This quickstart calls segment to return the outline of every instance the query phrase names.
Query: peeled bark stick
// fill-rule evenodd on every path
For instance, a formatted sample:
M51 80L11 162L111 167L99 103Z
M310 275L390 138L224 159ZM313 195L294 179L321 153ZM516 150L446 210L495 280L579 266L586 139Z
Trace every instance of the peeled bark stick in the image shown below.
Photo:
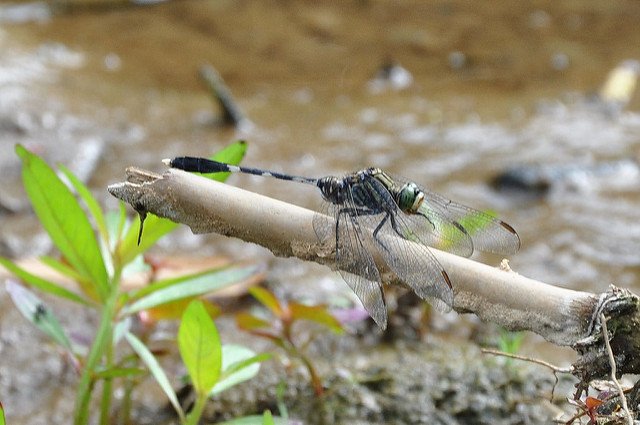
M130 167L127 171L128 181L111 185L108 189L112 195L129 203L138 211L148 212L188 225L194 233L214 232L262 245L278 256L289 257L294 256L304 260L317 262L335 268L334 247L323 245L319 242L312 226L314 212L306 209L179 170L170 169L161 176ZM450 276L455 292L454 309L460 313L474 313L483 320L496 323L510 330L527 330L535 332L554 344L568 346L590 337L599 324L597 318L600 311L612 298L618 299L621 291L612 289L601 295L561 288L530 279L511 271L493 267L431 248L434 254ZM381 259L376 257L376 261L386 283L403 284L391 272ZM412 242L399 238L401 243L408 244Z

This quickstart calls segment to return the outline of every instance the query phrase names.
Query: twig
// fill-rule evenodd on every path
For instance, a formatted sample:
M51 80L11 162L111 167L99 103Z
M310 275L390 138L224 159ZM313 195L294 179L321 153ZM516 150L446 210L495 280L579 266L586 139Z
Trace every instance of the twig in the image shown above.
M492 349L485 348L481 348L481 352L498 356L503 356L508 358L512 358L537 364L544 366L552 370L555 380L554 384L552 388L550 398L550 402L553 402L555 388L559 381L557 373L571 373L573 369L571 367L567 368L562 368L542 360L525 356L514 354Z
M220 75L212 65L204 65L200 67L200 76L207 86L212 96L220 105L223 113L222 122L240 128L250 125L250 121L247 119Z
M600 313L600 318L605 346L608 354L611 371L611 379L615 386L618 391L621 402L622 408L626 415L628 424L633 425L634 421L632 416L628 408L626 397L622 388L619 382L616 377L617 370L614 356L609 340L609 336L607 328L607 320L604 313Z
M569 367L564 368L556 366L543 360L515 354L492 349L485 348L481 348L481 352L498 356L502 356L506 357L538 364L546 367L557 373L571 373L573 368Z
M335 246L319 243L312 224L315 212L178 170L170 169L162 175L154 175L134 168L127 170L129 181L110 185L109 190L113 195L131 204L137 210L142 210L188 225L196 233L214 232L264 246L277 256L290 257L294 256L303 260L316 262L335 268ZM498 324L509 330L530 330L559 345L570 345L588 336L592 326L593 312L598 302L598 295L554 286L432 248L433 253L450 276L455 292L454 309L461 313L474 313L484 321ZM386 283L402 284L379 256L374 259ZM399 237L394 243L401 245L415 243Z

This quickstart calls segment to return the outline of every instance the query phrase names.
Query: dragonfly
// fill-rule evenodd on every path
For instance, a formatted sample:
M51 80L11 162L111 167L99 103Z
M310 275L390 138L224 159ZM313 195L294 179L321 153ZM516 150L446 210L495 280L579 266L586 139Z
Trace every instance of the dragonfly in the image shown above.
M383 294L381 274L373 259L376 252L401 281L423 299L429 301L438 311L447 312L453 308L454 292L450 277L429 248L434 247L468 258L476 250L506 255L516 253L520 246L520 239L514 228L491 213L477 210L450 200L436 193L424 189L414 182L392 176L378 168L368 168L342 176L306 177L229 164L203 158L185 156L162 160L168 166L186 171L203 173L236 172L313 185L320 190L323 200L322 209L313 216L313 227L320 242L335 243L335 256L337 269L373 319L383 330L387 326L387 312Z

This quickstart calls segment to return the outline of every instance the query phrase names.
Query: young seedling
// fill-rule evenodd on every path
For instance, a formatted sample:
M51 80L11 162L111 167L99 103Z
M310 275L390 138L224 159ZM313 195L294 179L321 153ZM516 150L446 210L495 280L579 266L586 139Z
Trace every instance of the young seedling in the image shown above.
M157 241L176 227L176 223L150 215L147 219L144 236L138 245L138 226L128 225L123 204L118 214L105 214L89 190L81 181L63 166L58 174L40 158L18 144L16 151L22 162L22 175L24 187L39 220L60 253L60 258L42 257L42 263L74 281L78 289L72 290L57 283L32 273L6 258L0 257L0 264L22 281L25 287L13 281L6 286L13 302L27 319L56 342L71 358L79 373L74 420L76 425L89 423L92 403L96 387L101 388L99 399L99 424L111 424L113 381L122 379L124 388L131 388L131 383L136 382L144 371L131 358L131 354L118 352L118 342L124 337L135 338L129 329L132 317L152 309L197 298L208 293L255 276L262 268L254 265L216 267L202 272L170 279L159 280L141 289L129 291L122 287L122 277L134 263L142 264L141 255ZM59 323L53 310L33 292L35 290L55 296L97 311L99 322L90 346L75 344ZM238 142L221 151L215 158L236 163L240 161L246 149L244 142ZM214 178L223 179L227 176L217 174ZM60 178L59 173L66 179L66 183Z
M275 323L256 316L248 312L239 313L236 317L237 325L242 329L254 335L268 339L281 348L290 356L298 359L303 363L309 374L314 391L318 395L322 395L324 391L321 379L309 357L300 348L305 344L298 344L293 337L293 326L301 320L308 320L324 326L337 333L343 333L343 328L340 322L328 311L327 307L322 305L310 306L291 301L285 304L280 302L272 293L265 289L258 287L253 287L249 291L259 302L267 308L276 319Z

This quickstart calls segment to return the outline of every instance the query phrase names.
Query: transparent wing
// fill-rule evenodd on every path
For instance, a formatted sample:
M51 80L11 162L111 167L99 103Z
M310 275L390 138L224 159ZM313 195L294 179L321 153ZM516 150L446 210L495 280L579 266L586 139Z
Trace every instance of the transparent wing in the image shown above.
M457 223L464 228L473 241L473 248L482 251L505 255L516 253L520 247L520 239L517 233L510 225L499 219L494 214L477 210L450 200L436 193L422 189L425 194L425 199L418 211L421 215L429 216L435 213Z
M314 217L314 230L322 243L335 234L336 252L336 262L338 270L345 281L358 297L369 314L382 329L386 329L387 323L387 312L382 289L380 274L368 249L371 249L371 240L364 235L359 225L343 206L338 206L325 202L322 211Z
M414 291L419 297L429 300L438 311L446 312L450 311L453 305L454 294L449 277L441 265L429 249L411 228L410 224L405 218L409 216L401 212L395 203L391 195L379 181L370 178L367 183L378 198L380 207L378 212L363 213L358 215L357 219L370 234L378 250L385 261L398 277ZM413 236L407 239L407 233Z
M400 211L399 215L401 215L405 224L403 237L409 240L419 241L426 245L464 257L469 257L474 251L474 242L467 229L451 217L447 218L434 209L427 209L421 208L418 214L407 214ZM423 202L422 207L426 204Z
M464 256L470 256L474 250L489 252L506 255L516 253L520 246L520 240L518 235L512 227L489 212L485 212L454 202L443 196L420 187L426 197L415 215L405 215L412 228L423 242L430 246ZM400 177L392 176L399 187L407 183L406 179ZM419 225L422 216L426 219L428 224ZM433 234L429 235L431 227Z

